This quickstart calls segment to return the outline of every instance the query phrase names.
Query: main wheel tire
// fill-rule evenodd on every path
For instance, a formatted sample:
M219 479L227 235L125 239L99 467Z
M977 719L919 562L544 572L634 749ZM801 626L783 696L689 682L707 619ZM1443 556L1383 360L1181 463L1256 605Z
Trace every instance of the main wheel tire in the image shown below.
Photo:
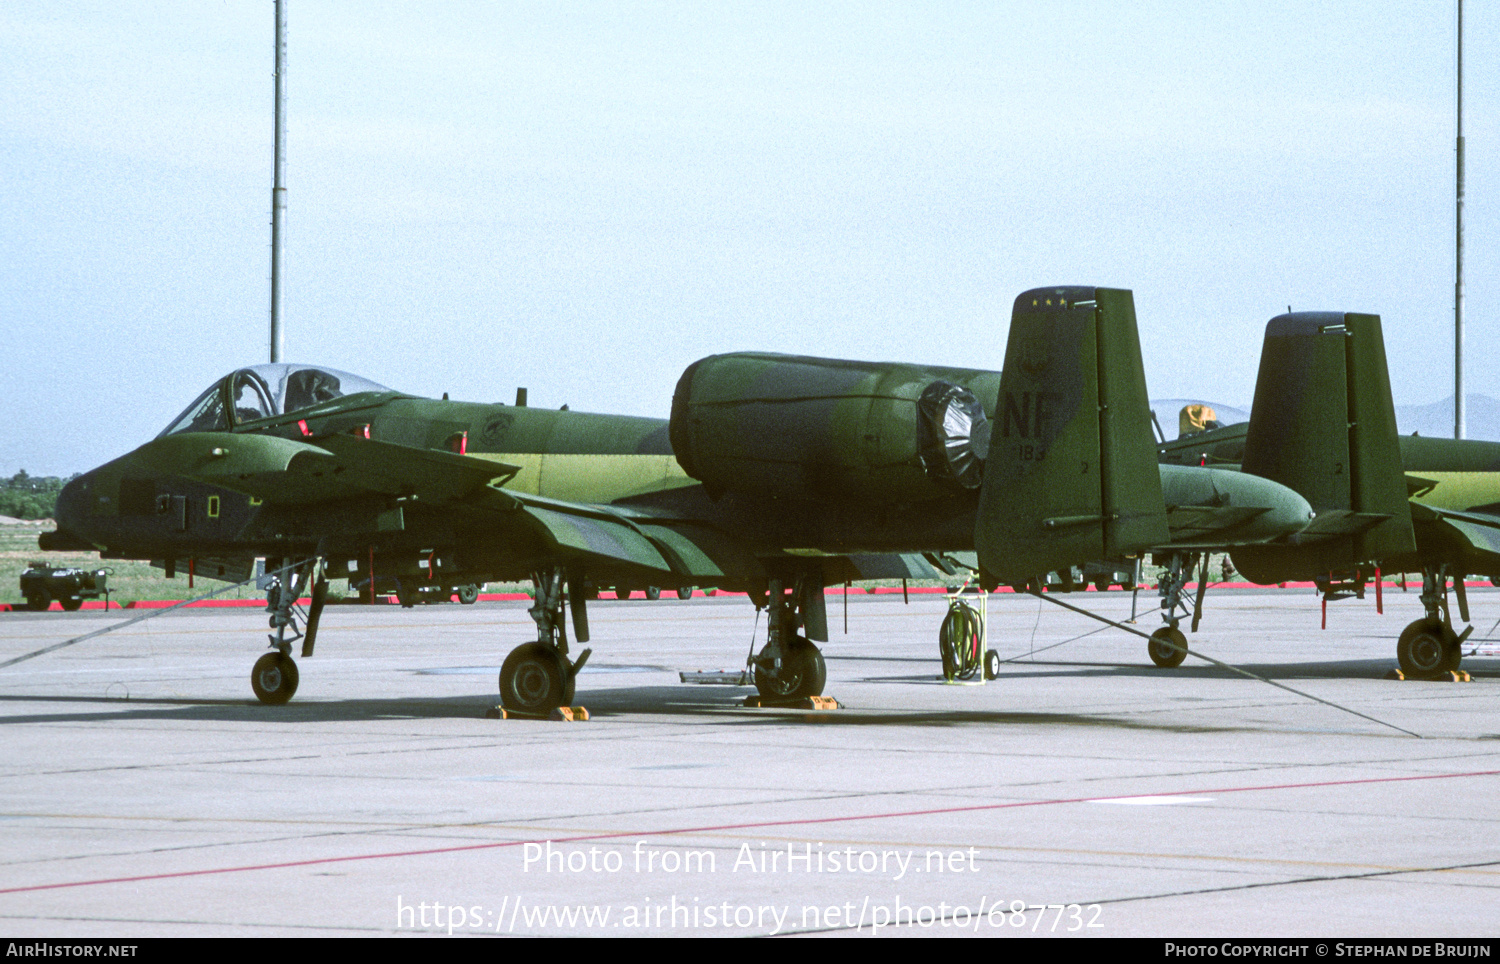
M293 658L277 652L264 654L254 665L251 675L252 688L260 702L272 705L281 705L287 703L295 693L299 682L299 675Z
M398 584L396 595L399 603L404 608L414 608L418 601L420 601L420 591L414 587L409 587L404 584Z
M82 597L72 596L68 596L59 598L59 602L63 609L67 611L76 611L81 608L83 601Z
M467 584L457 587L455 591L459 602L464 605L471 605L477 601L479 594L479 587L475 584Z
M656 601L660 599L661 592L660 587L648 586L645 591L645 595L648 600Z
M680 587L676 589L676 595L681 600L686 600L692 598L694 590L690 585L686 587Z
M545 714L558 707L571 704L575 690L575 678L564 657L552 646L539 641L519 646L506 657L499 676L499 683L502 705L509 710L536 715Z
M50 606L50 597L44 592L31 595L27 597L27 608L33 611L46 611Z
M1148 643L1148 654L1156 666L1166 669L1174 668L1180 665L1186 659L1186 638L1176 627L1164 626L1154 631Z
M1409 624L1400 635L1397 648L1398 662L1403 673L1408 676L1419 677L1430 677L1456 669L1461 661L1461 651L1455 635L1438 620L1421 619Z
M795 699L821 695L826 681L826 663L819 649L803 637L798 637L786 649L782 662L781 674L773 676L757 665L754 676L755 684L761 696L775 699Z

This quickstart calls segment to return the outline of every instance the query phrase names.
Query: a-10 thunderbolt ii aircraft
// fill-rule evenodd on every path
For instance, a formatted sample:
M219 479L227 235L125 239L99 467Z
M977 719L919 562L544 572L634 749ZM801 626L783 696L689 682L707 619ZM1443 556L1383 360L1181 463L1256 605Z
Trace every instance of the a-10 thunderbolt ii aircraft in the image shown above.
M1313 547L1294 539L1281 546L1244 547L1231 554L1236 567L1254 583L1314 580L1328 599L1363 590L1366 583L1383 572L1422 572L1424 616L1403 629L1397 644L1398 663L1407 674L1425 676L1457 668L1469 630L1455 631L1449 607L1450 579L1462 621L1469 622L1465 575L1500 577L1500 443L1397 435L1379 316L1325 312L1280 315L1268 324L1250 421L1203 432L1160 445L1162 462L1240 470L1282 483L1302 494L1327 524L1357 527L1360 518L1387 517L1378 526Z
M291 643L311 657L330 577L372 582L377 575L453 584L531 579L538 639L513 649L499 674L503 705L537 713L569 702L588 650L569 658L568 612L575 642L589 641L585 585L711 587L747 592L768 614L767 643L752 659L756 685L769 696L817 695L826 679L823 658L812 642L828 639L823 587L903 565L904 554L975 551L984 584L1039 585L1046 574L1094 559L1121 559L1170 543L1168 503L1194 532L1242 542L1282 541L1310 524L1307 500L1274 482L1247 475L1157 464L1131 292L1066 286L1025 292L1015 302L1003 373L753 353L710 356L691 365L678 382L669 421L417 398L329 369L287 364L242 368L209 387L153 441L72 481L58 498L58 530L43 537L43 549L97 549L106 558L144 558L213 578L242 579L258 557L287 574L285 591L271 593L272 650L254 664L251 687L264 703L290 700L298 681ZM293 600L308 585L312 600L301 635Z

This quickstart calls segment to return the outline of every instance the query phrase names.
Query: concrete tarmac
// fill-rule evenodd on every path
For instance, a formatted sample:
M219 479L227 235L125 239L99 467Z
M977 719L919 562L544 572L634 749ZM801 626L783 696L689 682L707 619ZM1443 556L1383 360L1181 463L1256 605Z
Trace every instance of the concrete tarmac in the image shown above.
M1208 618L1189 646L1374 720L1191 659L1176 671L1153 668L1141 640L1031 599L1001 594L989 600L990 646L1009 660L987 685L944 685L935 644L943 597L860 596L829 599L828 692L847 706L827 713L743 708L749 688L680 684L679 670L739 668L759 624L744 597L592 603L593 656L578 682L591 722L487 720L503 655L535 634L523 603L329 608L292 704L271 708L253 700L247 674L266 637L260 610L182 610L0 670L0 930L26 937L381 935L637 935L1482 937L1500 928L1500 659L1466 659L1472 683L1388 681L1398 631L1421 612L1415 594L1387 593L1382 617L1370 600L1332 604L1324 631L1312 591L1210 592ZM79 612L0 616L0 662L123 619L124 614ZM1500 616L1500 592L1472 592L1477 638ZM1130 614L1128 593L1065 596L1120 619ZM1141 627L1155 628L1154 596L1141 594Z

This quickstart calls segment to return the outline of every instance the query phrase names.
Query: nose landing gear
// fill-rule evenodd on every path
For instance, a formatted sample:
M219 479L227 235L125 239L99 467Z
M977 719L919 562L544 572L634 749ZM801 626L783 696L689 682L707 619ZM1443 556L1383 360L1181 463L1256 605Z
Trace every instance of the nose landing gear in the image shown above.
M255 662L251 675L251 686L258 700L269 705L283 705L292 698L298 687L299 675L296 665L290 654L292 643L299 639L303 639L302 656L311 656L319 622L328 588L319 559L309 563L284 566L276 575L267 593L267 608L270 612L269 625L276 632L268 635L269 646L275 651L263 655ZM299 593L309 582L313 583L310 610L303 614L296 604ZM305 627L305 634L298 629L299 618Z

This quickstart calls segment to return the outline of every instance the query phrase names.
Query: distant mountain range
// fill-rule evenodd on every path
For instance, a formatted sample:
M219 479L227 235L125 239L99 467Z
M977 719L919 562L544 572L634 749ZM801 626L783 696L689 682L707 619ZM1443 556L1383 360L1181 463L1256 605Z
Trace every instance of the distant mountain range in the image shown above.
M1452 438L1454 425L1453 395L1445 399L1424 405L1396 405L1396 412L1399 432L1406 435L1415 433L1425 436ZM1500 441L1500 401L1485 395L1471 393L1466 395L1466 439Z
M1424 436L1449 438L1453 437L1453 395L1444 399L1423 405L1395 405L1399 433L1406 435L1417 434ZM1223 426L1249 420L1249 409L1198 399L1153 400L1150 404L1160 423L1162 431L1169 440L1177 437L1178 415L1183 406L1190 404L1204 404L1215 410L1219 421ZM1472 393L1467 395L1466 438L1478 440L1500 441L1500 401L1486 395Z

